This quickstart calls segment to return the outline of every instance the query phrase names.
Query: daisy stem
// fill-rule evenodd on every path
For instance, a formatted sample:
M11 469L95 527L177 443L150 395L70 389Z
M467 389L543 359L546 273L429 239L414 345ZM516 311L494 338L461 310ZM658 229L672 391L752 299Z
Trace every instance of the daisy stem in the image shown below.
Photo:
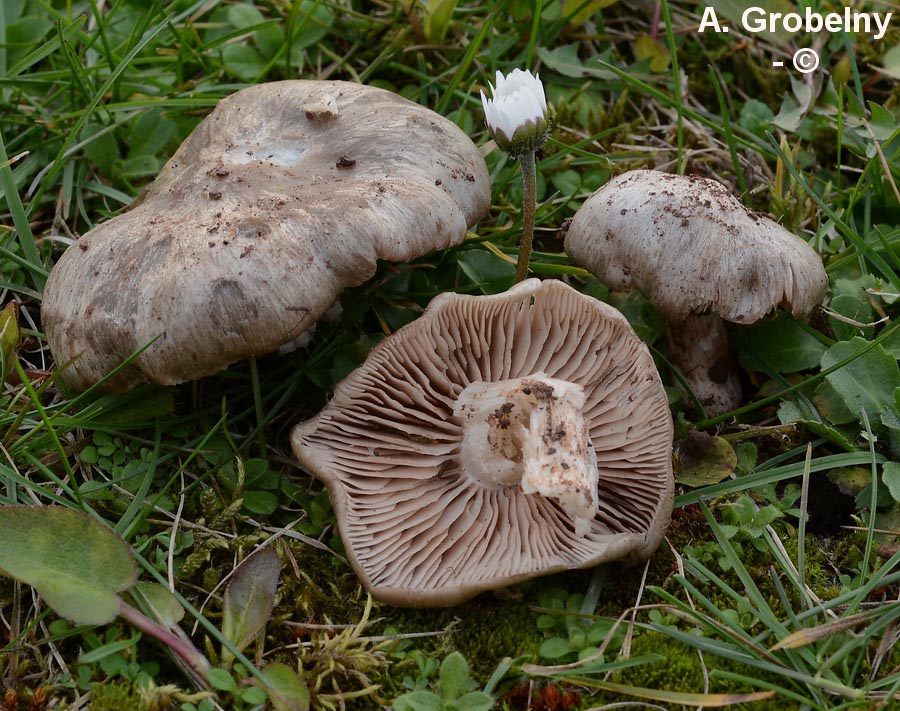
M533 151L523 153L519 158L523 177L523 225L519 248L516 272L515 283L519 283L527 277L529 261L532 248L536 202L536 178L535 155Z

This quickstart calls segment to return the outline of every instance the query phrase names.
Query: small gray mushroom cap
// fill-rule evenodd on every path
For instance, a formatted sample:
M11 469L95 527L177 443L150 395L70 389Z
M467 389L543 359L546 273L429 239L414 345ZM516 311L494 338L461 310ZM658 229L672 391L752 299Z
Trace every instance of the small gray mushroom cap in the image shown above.
M144 381L172 384L211 374L238 360L276 350L309 329L348 286L359 285L375 273L377 259L401 262L463 242L467 229L489 210L490 186L486 165L476 146L456 125L429 110L382 89L337 81L284 81L249 87L223 100L186 140L131 209L86 233L61 256L48 281L43 300L43 324L57 363L73 362L64 372L65 380L81 390L97 382L134 352L153 343L106 386L121 391Z
M753 323L781 304L797 318L805 318L823 300L828 281L820 258L808 244L773 221L751 211L718 182L701 177L672 175L656 171L636 170L615 177L589 197L574 216L566 236L565 249L569 256L615 290L639 289L667 318L681 320L692 314L714 312L726 320L739 323Z
M319 415L292 430L293 449L303 467L327 485L350 562L367 589L379 600L403 606L455 605L481 592L554 572L616 560L636 562L649 556L659 543L672 510L673 480L671 465L672 422L665 393L650 354L624 318L612 308L557 281L529 279L496 296L439 295L419 319L402 328L373 349L365 363L338 385L331 401ZM461 394L471 388L518 378L528 385L538 373L570 384L584 395L583 416L596 468L597 508L580 533L561 501L500 482L475 481L463 471L464 421L458 413ZM541 432L546 450L566 434ZM490 415L502 423L510 408L502 406Z
M571 258L615 290L639 289L669 321L670 354L709 413L722 414L740 403L740 381L728 354L726 330L721 319L738 323L754 323L779 306L788 309L795 318L806 318L822 300L827 288L827 276L819 256L806 242L771 220L749 210L718 182L697 176L678 176L655 171L637 170L615 177L589 197L571 220L564 247Z

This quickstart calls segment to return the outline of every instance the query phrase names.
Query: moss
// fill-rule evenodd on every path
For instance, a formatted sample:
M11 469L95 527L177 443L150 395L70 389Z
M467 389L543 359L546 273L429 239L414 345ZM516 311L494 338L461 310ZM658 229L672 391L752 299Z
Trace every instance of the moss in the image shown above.
M287 616L298 622L336 623L351 624L359 620L365 607L366 595L351 567L333 554L301 544L290 545L290 554L296 563L301 576L290 575L290 567L286 567L279 582L279 603L274 616Z
M704 674L700 659L696 651L660 633L645 632L636 637L631 653L635 657L647 654L658 654L664 657L663 661L631 668L623 672L617 682L646 688L691 693L701 693L704 688ZM742 674L763 680L774 682L780 681L777 677L761 675L757 670L722 658L706 655L704 659L708 671L719 670ZM759 689L713 677L710 681L709 693L751 693ZM766 700L739 705L732 708L750 711L780 711L785 708L785 698L774 697Z
M110 683L92 684L89 711L121 711L125 709L132 711L149 711L148 707L133 684L124 682L108 682Z
M488 593L457 607L441 609L408 609L392 608L386 615L386 621L405 633L447 630L447 634L419 647L438 656L444 656L451 651L459 651L469 661L471 675L482 683L488 679L502 658L531 657L539 644L541 637L535 623L536 617L527 604L519 595L504 598Z
M472 678L482 687L504 657L539 663L538 650L545 637L537 625L538 613L534 611L541 593L559 586L569 593L584 593L593 583L594 570L579 570L537 579L498 593L485 593L463 605L442 609L405 609L376 604L371 617L376 621L362 634L379 636L392 627L400 633L443 632L438 636L409 639L384 648L389 666L366 672L372 683L382 686L376 698L354 700L354 709L377 709L404 692L403 677L419 677L419 669L408 653L414 648L432 659L441 660L452 651L459 650L470 664ZM290 544L288 558L294 560L283 568L273 622L268 625L265 649L289 648L298 642L298 630L278 621L355 624L362 618L367 596L349 565L333 554L305 545ZM665 655L665 661L622 672L617 681L631 685L693 692L703 688L703 672L696 652L658 633L641 632L635 639L632 656L650 652ZM821 597L832 597L838 588L837 572L853 574L852 565L860 559L860 536L823 541L816 539L807 542L807 579ZM714 553L708 565L740 594L745 589L734 571L721 571L716 561L720 553L716 544L710 544L710 531L699 507L677 509L668 539L676 550L709 544ZM624 568L613 564L606 569L606 579L595 614L614 618L636 603L644 567ZM743 540L741 558L764 597L779 616L785 614L771 573L771 554L757 549L751 541ZM676 559L665 545L651 559L646 582L683 598L685 590L674 577ZM699 584L702 593L723 609L735 609L735 602L712 584ZM757 676L757 671L706 655L707 667ZM796 560L796 530L788 526L778 529L790 556ZM711 691L753 691L716 679ZM747 705L753 711L767 711L778 707L774 701ZM604 697L586 696L585 707L594 706ZM650 592L643 592L643 603L659 602ZM298 657L292 653L284 661L295 666ZM208 566L225 553L215 551ZM202 568L190 577L197 579L203 576ZM758 622L750 631L762 632ZM785 585L794 604L790 585ZM502 693L513 681L497 690Z

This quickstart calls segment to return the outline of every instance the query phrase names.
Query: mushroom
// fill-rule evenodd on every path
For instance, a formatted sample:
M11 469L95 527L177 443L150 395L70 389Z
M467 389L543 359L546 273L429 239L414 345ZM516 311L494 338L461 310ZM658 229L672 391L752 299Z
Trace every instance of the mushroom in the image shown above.
M729 351L725 320L745 324L755 322L779 305L790 310L795 318L805 318L824 297L828 281L820 258L806 242L772 221L749 210L716 181L695 176L678 176L655 171L637 170L615 177L586 200L573 218L565 240L565 250L574 261L588 269L613 290L639 289L667 320L669 355L709 414L721 414L737 407L742 400L739 373Z
M249 356L271 352L301 335L332 305L345 287L360 284L373 275L378 259L401 262L463 242L467 229L489 210L490 186L486 165L476 146L457 126L437 114L385 90L338 81L284 81L250 87L225 98L194 130L131 209L87 232L62 255L48 281L43 300L43 324L57 363L72 361L63 377L80 390L96 383L136 351L146 348L105 386L121 391L144 381L172 384L208 375Z
M398 605L425 606L457 604L479 593L544 574L616 560L635 562L649 557L661 539L674 504L671 459L672 423L666 395L648 350L621 315L612 308L557 281L527 280L496 296L438 295L421 317L380 343L361 366L338 385L331 401L319 415L293 428L292 445L301 465L327 485L350 562L367 589L379 600Z

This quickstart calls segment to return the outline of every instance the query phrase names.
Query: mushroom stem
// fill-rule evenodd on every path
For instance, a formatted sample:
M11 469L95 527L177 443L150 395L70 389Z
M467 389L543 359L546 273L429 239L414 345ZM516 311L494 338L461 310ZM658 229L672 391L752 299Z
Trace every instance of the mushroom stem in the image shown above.
M535 217L536 195L536 174L535 155L533 151L527 151L519 157L523 178L523 228L519 248L516 270L515 283L519 283L527 277L529 261L532 247Z
M737 408L741 403L742 396L738 370L729 349L727 331L723 319L714 313L691 315L680 321L670 321L667 327L670 359L680 370L687 384L696 396L709 416L719 415Z
M585 394L582 386L538 373L530 376L497 382L474 381L461 392L453 412L462 419L463 440L461 445L460 460L463 473L481 485L490 488L520 486L523 492L553 498L573 520L577 535L587 534L598 507L598 472L596 458L588 433L584 414Z

